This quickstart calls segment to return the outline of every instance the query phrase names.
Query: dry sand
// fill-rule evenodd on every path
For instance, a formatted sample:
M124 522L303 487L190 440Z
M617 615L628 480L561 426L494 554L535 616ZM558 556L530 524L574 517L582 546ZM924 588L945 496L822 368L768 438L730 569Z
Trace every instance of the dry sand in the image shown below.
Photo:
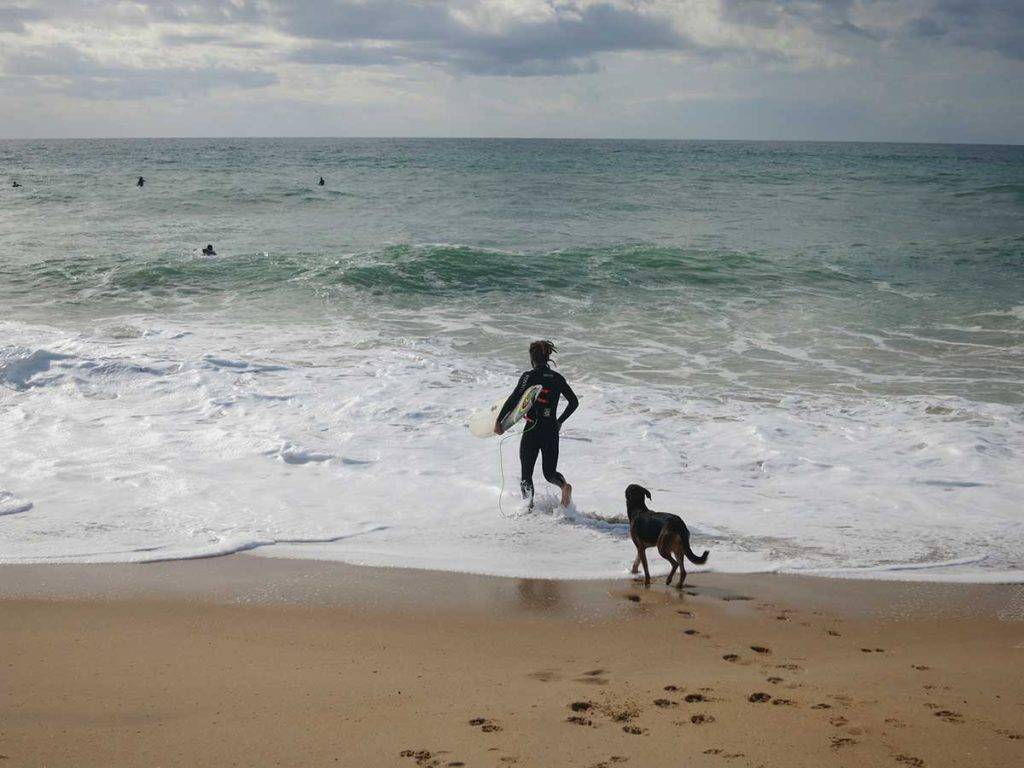
M1024 765L1024 588L839 581L791 577L737 577L692 573L687 591L631 583L512 580L236 556L214 560L134 566L0 566L0 766L608 766L960 766L1003 768Z

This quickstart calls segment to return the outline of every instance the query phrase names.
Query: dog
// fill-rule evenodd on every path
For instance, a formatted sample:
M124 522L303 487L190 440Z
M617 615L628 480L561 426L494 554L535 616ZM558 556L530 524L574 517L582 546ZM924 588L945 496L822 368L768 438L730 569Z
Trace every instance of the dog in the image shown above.
M638 573L638 564L643 563L645 587L651 585L646 552L647 548L656 546L662 557L669 561L672 567L665 584L671 585L677 566L681 572L677 587L681 589L687 575L684 563L684 556L694 564L703 565L707 560L710 551L705 550L701 556L696 556L690 547L689 532L683 520L677 515L652 511L647 507L645 498L652 498L651 492L640 485L632 484L625 489L625 494L631 538L637 549L637 555L632 567L632 574Z

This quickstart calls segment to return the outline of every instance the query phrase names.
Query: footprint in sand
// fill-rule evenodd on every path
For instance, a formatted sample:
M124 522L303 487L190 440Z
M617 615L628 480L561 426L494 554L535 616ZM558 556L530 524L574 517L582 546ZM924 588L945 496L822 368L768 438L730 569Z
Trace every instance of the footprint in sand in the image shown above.
M608 682L608 678L601 676L607 673L605 669L595 669L583 673L582 676L575 679L576 682L584 683L594 685L606 685Z
M709 724L715 722L715 718L713 716L705 714L696 714L691 716L690 722L695 725Z
M412 758L418 766L422 766L426 768L440 765L440 761L434 758L434 754L427 750L421 750L405 749L400 754L401 757Z
M686 618L692 618L693 615L692 612L684 610L677 610L677 614L678 614Z
M668 685L664 686L663 690L670 692L672 692L680 690L678 686L672 685Z
M765 654L763 655L771 654L771 649L767 647L763 646L750 646L750 649L754 651L759 654Z
M733 653L722 655L722 659L731 662L735 662L739 660L739 655Z
M542 670L528 674L527 676L533 679L543 682L548 682L560 679L560 675L554 670Z
M831 705L826 703L820 703L812 706L811 709L831 709Z
M913 768L923 768L927 765L922 759L915 757L901 754L897 754L894 759L898 763L910 766Z
M918 671L929 671L930 669L931 668L925 665L912 665L912 668Z
M788 670L793 671L799 670L801 669L800 665L789 663L785 664L780 664L776 665L776 668Z
M673 701L666 699L660 698L653 701L654 705L660 708L668 708L678 706L678 702Z
M843 716L838 716L830 719L830 724L835 727L842 727L848 724L849 721Z
M746 755L743 753L728 753L721 749L716 748L712 748L703 751L703 754L710 755L719 756L725 759L730 760L741 758Z
M701 694L689 694L684 697L684 700L688 703L705 702L709 700L703 695Z
M855 739L844 737L831 737L831 748L837 750L849 746L851 746L857 743Z
M749 601L753 599L747 596L735 595L729 595L721 598L724 601Z
M947 722L956 723L962 723L962 715L954 711L944 709L935 711L934 715L942 719Z
M475 717L468 721L468 724L475 727L480 727L481 731L486 733L502 731L502 727L495 722L483 717Z
M570 716L566 718L566 722L582 726L593 727L593 721L587 718L580 716Z
M762 703L767 702L771 700L771 696L767 693L761 692L754 692L748 697L748 701L752 703Z
M588 701L575 701L577 702L572 702L569 706L572 711L577 712L581 712L590 710L593 708L593 704Z
M772 700L772 704L780 706L796 706L795 702L791 700L782 698L777 698Z
M626 599L632 602L636 603L640 603L641 599L639 595L630 594L625 596Z
M641 735L647 732L647 729L642 728L634 725L627 725L622 727L622 730L627 733L634 735Z
M697 630L693 629L689 629L684 631L684 634L690 636L698 635L699 633Z
M783 682L783 678L777 677L768 677L767 680L770 684L778 684Z
M831 630L827 630L827 634L830 636L837 637L841 637L841 635L839 632L829 629Z

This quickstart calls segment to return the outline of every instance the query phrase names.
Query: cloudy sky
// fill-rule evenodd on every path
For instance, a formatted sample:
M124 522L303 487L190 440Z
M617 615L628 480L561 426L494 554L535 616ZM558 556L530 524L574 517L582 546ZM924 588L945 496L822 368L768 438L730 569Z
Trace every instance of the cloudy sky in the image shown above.
M1024 0L188 0L0 0L0 137L103 136L515 136L724 138L1024 142Z

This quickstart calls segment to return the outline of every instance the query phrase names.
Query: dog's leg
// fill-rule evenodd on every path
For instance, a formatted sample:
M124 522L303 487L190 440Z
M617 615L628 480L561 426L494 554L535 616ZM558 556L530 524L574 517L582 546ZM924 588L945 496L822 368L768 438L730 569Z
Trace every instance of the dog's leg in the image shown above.
M641 548L639 551L639 556L643 567L645 588L650 586L650 579L648 563L645 548Z
M631 574L638 574L639 570L640 560L639 547L638 552L635 559L631 569Z
M685 564L685 542L680 538L676 540L677 546L675 550L675 554L680 567L680 575L677 587L678 589L682 589L687 575Z
M672 556L673 540L673 535L667 533L663 530L662 534L659 537L657 544L659 554L671 564L671 569L666 581L666 585L671 585L672 579L679 564Z

